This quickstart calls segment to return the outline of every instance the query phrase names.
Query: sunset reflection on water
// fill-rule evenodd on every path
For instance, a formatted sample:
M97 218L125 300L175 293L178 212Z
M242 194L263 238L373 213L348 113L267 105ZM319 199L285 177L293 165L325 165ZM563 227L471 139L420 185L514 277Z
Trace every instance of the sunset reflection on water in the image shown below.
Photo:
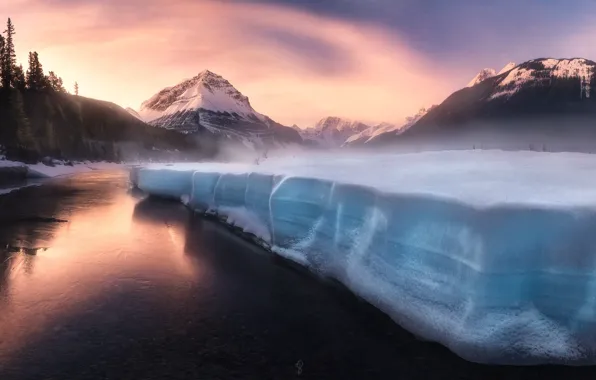
M77 178L77 184L73 187L68 179L37 188L33 199L28 188L0 199L0 213L3 223L0 233L0 243L7 249L0 250L0 364L5 356L36 339L36 334L46 332L50 329L58 334L67 332L67 327L59 322L67 315L83 316L119 294L133 295L141 293L149 295L154 288L162 294L169 289L172 297L176 297L177 290L188 282L200 281L201 267L195 258L185 255L186 226L189 215L182 205L153 203L143 207L143 201L128 194L124 173L90 173ZM67 222L39 222L28 220L32 216L53 217ZM25 248L41 248L33 255L25 252ZM97 186L100 181L106 186Z

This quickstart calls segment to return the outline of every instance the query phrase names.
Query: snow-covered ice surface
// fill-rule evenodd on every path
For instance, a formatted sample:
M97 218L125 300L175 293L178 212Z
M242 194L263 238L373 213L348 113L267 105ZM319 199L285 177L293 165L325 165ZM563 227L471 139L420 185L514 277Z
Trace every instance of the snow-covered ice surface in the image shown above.
M448 151L426 153L292 157L269 159L260 165L203 163L168 166L154 165L132 171L131 178L141 189L153 194L184 200L196 211L217 213L231 223L261 238L264 246L321 274L339 280L354 292L390 315L399 323L422 337L440 342L468 360L495 363L550 363L581 364L596 363L596 234L596 156L572 153L505 152L501 151Z

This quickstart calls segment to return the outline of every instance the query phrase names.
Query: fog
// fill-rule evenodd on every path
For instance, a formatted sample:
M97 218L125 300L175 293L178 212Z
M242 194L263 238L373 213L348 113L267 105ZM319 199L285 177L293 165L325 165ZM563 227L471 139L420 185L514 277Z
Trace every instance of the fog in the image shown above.
M122 161L161 162L232 162L254 164L260 164L267 160L301 156L318 157L322 160L331 160L335 157L355 156L449 150L491 150L553 152L567 152L596 153L596 125L589 116L580 117L503 120L498 122L478 122L456 125L419 125L400 135L386 135L381 139L376 139L366 144L353 147L330 148L272 142L266 143L253 143L205 133L185 136L189 142L188 149L183 150L145 147L138 143L116 143Z

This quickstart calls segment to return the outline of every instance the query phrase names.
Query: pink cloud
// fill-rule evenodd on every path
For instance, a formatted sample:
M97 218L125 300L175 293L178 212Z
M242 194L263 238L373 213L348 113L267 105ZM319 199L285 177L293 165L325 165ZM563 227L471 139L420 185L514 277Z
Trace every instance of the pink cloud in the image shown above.
M224 76L251 100L254 108L282 123L306 126L325 116L334 115L374 122L386 121L398 122L418 109L440 101L458 86L437 62L430 62L407 46L399 37L373 25L356 24L274 6L187 0L155 0L120 3L109 1L94 5L73 0L10 0L0 6L0 14L12 16L17 28L16 41L19 59L24 63L28 51L37 50L46 69L54 70L63 77L67 86L78 80L83 95L111 101L134 108L163 87L170 86L207 68Z

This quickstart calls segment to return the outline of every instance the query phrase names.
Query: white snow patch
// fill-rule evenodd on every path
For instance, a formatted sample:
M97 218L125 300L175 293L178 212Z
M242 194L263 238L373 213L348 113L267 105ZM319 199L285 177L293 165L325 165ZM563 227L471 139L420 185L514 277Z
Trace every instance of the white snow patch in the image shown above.
M470 81L466 87L471 87L476 85L487 79L496 75L497 75L496 70L495 70L491 68L486 68L482 70Z
M586 82L590 82L594 74L594 67L584 59L550 59L539 60L535 61L543 64L545 70L550 70L549 77L539 78L535 78L536 70L517 67L510 71L508 75L500 82L495 93L492 94L489 99L493 99L504 96L509 97L519 91L522 87L531 83L531 85L538 85L550 82L550 77L561 78L577 77ZM582 85L580 92L581 96L589 97L589 86Z
M558 59L554 59L550 58L542 61L542 62L546 69L551 69L556 66L559 62L559 60Z
M524 84L533 79L534 70L530 69L520 68L519 67L510 71L508 75L503 79L501 81L498 86L499 90L492 94L489 99L493 99L504 96L510 96L518 91Z
M41 177L48 177L48 178L68 175L97 170L114 170L123 168L122 164L111 163L107 162L97 162L93 163L86 163L74 164L73 166L63 165L57 165L53 167L39 163L34 165L28 165L31 174L35 174Z
M244 232L252 234L262 239L267 243L271 243L271 235L266 223L262 221L259 217L244 207L221 207L216 210L218 214L226 216L228 224L242 228Z
M552 75L556 77L570 77L591 78L593 74L593 67L587 64L586 59L564 59L559 61L556 65L553 70Z
M29 168L28 178L50 178L69 175L97 170L113 170L125 168L123 164L119 164L106 162L87 162L74 164L73 166L65 165L48 166L41 163L30 165L19 162L4 160L0 160L0 167L20 167L25 166ZM0 194L5 194L19 189L25 187L42 185L39 183L24 183L23 185L16 187L0 189Z
M514 62L510 62L502 68L497 74L498 75L500 75L513 69L516 65Z

